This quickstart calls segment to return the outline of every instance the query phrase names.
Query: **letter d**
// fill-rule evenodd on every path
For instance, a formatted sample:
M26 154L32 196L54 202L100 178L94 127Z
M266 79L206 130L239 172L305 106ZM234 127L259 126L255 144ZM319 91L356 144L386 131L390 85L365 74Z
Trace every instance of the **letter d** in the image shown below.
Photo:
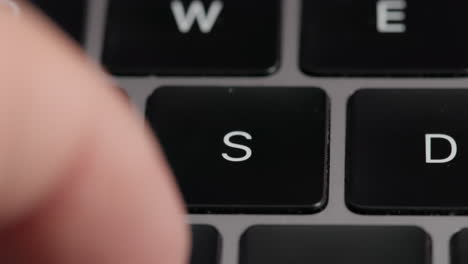
M449 162L454 159L457 153L457 145L455 140L450 136L443 134L426 134L425 137L425 145L426 163L445 163ZM432 139L441 139L445 140L449 142L451 147L451 152L449 156L445 158L441 159L433 159L432 156L432 149L431 145L432 143Z

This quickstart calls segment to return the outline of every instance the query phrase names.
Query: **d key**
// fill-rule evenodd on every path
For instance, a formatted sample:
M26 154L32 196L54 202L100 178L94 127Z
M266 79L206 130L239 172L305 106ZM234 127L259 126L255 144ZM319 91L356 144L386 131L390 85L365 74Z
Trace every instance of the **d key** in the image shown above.
M465 161L468 157L468 110L466 106L468 99L468 90L433 89L429 90L366 90L357 91L350 100L347 143L347 202L352 209L361 213L403 213L407 214L446 213L464 214L468 212L468 193L466 189L468 182L468 165Z

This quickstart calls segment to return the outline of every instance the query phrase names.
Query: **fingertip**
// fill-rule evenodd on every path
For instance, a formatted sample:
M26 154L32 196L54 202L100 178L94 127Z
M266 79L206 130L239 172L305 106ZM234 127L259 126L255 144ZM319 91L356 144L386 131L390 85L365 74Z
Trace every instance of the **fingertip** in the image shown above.
M5 77L0 79L0 126L7 129L0 130L0 191L0 226L9 227L0 236L0 245L10 250L0 250L0 263L45 263L49 264L90 263L167 263L182 264L188 259L189 235L184 208L174 180L161 152L141 118L137 117L115 90L114 84L69 41L34 14L23 17L18 21L0 14L0 33L5 40L0 43L0 74ZM8 254L3 260L1 253Z

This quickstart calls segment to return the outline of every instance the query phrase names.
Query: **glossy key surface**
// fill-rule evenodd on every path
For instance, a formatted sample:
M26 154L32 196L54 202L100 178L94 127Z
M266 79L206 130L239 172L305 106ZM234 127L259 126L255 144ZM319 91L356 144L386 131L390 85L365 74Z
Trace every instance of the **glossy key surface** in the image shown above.
M109 5L103 62L112 73L122 75L264 75L273 72L277 67L279 59L279 30L280 20L279 11L280 5L278 0L206 0L198 1L160 0L156 1L138 0L110 0Z
M219 233L214 227L206 225L192 225L192 248L191 259L190 264L219 264L220 256L222 249L222 241L221 237Z
M345 263L354 264L431 264L431 244L430 239L424 231L417 227L401 226L256 226L247 230L242 237L240 247L240 264L257 264L261 263L276 264L341 264Z
M451 264L463 264L468 263L468 228L467 230L466 228L461 230L454 235L452 237L450 242Z
M316 75L359 75L363 76L384 75L401 75L406 76L439 75L451 76L465 74L468 64L468 36L466 29L468 22L466 11L468 7L468 1L458 0L447 0L443 1L431 0L418 1L406 0L361 0L357 1L343 0L316 0L312 1L304 0L302 4L302 36L300 62L302 70L309 74Z
M379 90L374 89L356 91L349 102L347 148L347 203L352 210L363 213L393 213L416 214L453 213L464 214L468 212L468 193L466 189L468 182L468 110L468 90L460 89Z
M322 90L315 88L271 87L164 87L156 90L148 100L146 115L161 143L175 174L191 212L268 213L306 213L315 212L325 207L327 194L328 143L327 96Z

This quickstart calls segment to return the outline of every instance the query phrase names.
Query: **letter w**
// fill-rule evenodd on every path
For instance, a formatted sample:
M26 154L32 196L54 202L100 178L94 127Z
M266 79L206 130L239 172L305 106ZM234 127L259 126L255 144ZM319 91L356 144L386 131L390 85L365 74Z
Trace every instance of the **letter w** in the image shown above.
M179 31L183 33L188 33L191 29L196 19L197 20L201 33L210 33L218 17L221 12L224 4L220 1L216 1L212 2L209 8L208 12L206 12L202 2L198 0L191 3L186 13L184 7L181 1L177 0L171 2L171 8L177 24Z

